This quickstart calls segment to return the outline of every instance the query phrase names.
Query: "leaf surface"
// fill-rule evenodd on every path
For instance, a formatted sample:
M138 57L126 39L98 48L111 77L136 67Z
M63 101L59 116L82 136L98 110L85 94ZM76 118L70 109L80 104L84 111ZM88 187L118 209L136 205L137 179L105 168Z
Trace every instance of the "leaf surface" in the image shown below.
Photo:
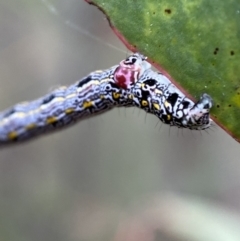
M177 1L161 0L86 0L90 3L95 5L104 12L109 20L111 26L115 32L131 51L138 51L149 57L150 62L157 68L165 74L179 87L195 99L199 99L200 95L205 92L211 95L214 101L214 106L211 112L213 119L224 129L238 141L240 141L240 28L240 0L230 0L226 1L212 0L181 0Z

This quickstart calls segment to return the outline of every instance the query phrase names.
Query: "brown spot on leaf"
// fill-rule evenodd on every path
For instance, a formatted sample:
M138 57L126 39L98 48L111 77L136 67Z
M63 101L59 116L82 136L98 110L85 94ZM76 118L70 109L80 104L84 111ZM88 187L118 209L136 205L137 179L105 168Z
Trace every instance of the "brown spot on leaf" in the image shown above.
M220 48L216 47L213 53L214 53L215 56L218 52L220 50L218 49Z
M233 50L231 52L230 50L230 55L234 56L233 55L235 54Z
M171 14L171 9L165 9L165 13L170 14Z

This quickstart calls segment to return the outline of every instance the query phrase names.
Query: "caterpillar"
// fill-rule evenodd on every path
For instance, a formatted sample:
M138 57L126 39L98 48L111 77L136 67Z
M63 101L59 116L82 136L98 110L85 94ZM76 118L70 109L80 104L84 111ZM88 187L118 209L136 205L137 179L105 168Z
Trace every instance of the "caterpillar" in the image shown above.
M202 94L200 100L195 103L188 98L165 76L161 72L156 72L151 69L151 64L146 61L146 57L136 52L120 62L120 64L105 70L99 70L91 73L73 85L60 87L45 96L33 101L20 103L7 110L0 113L0 145L8 144L23 141L42 134L68 126L84 118L105 112L115 107L123 106L127 107L136 106L144 110L157 116L163 123L182 128L186 128L194 130L202 130L211 126L212 121L210 117L209 112L213 104L212 98L206 93Z

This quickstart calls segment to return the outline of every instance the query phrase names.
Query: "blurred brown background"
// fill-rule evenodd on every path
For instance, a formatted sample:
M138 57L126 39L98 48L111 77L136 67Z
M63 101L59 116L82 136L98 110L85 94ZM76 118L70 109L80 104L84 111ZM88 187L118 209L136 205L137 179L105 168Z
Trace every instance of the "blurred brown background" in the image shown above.
M125 109L121 108L97 117L85 120L68 129L48 135L24 144L0 150L0 240L8 241L53 240L64 241L87 240L161 240L165 241L186 240L240 240L240 218L240 153L239 144L218 127L203 133L179 129L159 124L157 118L135 108ZM94 70L107 68L120 62L129 52L112 32L103 14L93 6L79 0L0 0L0 109L4 109L18 102L37 98L58 86L72 83Z

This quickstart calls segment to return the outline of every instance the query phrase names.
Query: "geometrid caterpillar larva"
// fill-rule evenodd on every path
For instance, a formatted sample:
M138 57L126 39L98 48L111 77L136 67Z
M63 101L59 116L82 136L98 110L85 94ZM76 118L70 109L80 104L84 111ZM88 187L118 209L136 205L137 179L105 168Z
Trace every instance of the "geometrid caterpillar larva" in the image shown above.
M212 106L212 100L210 96L206 94L202 95L199 101L195 103L188 98L174 85L170 81L167 77L160 73L152 70L151 66L143 55L137 53L131 55L117 65L105 70L92 72L87 76L69 87L63 86L44 96L34 101L22 103L16 105L0 114L0 145L28 139L34 136L69 125L85 117L103 112L117 106L137 106L155 115L164 123L182 128L187 128L197 130L203 130L210 126L212 121L209 116L209 111Z

